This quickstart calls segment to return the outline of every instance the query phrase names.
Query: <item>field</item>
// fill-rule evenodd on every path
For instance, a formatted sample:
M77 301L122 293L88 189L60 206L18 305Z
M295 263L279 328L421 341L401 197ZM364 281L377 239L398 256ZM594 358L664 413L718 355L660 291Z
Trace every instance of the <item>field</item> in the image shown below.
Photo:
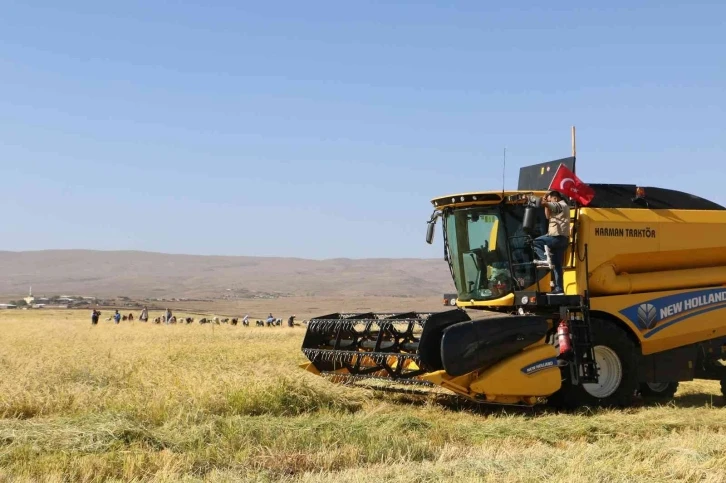
M643 406L621 411L587 411L570 414L543 409L473 407L447 397L373 393L361 388L334 386L297 368L305 360L299 349L304 329L126 323L118 325L103 321L92 328L87 312L3 311L0 320L0 481L425 481L726 481L726 413L717 383L699 381L682 384L674 402L664 406Z

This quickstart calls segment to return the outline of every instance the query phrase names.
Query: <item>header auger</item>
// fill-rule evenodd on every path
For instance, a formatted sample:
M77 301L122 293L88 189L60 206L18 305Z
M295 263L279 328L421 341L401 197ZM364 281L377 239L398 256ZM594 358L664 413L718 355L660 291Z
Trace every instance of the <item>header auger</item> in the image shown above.
M443 226L445 257L457 292L446 297L447 310L435 313L363 314L332 314L310 320L302 349L309 360L304 369L339 380L374 378L395 382L438 386L473 401L507 404L534 404L546 401L566 406L628 406L639 396L666 400L676 392L679 382L696 378L720 380L726 388L726 208L696 196L674 190L631 185L589 184L596 195L586 207L568 200L571 223L563 260L563 293L549 293L551 267L536 261L533 241L547 232L547 220L541 204L532 202L546 193L560 164L574 171L574 157L522 168L518 191L465 193L435 198L426 238L431 243L438 220Z

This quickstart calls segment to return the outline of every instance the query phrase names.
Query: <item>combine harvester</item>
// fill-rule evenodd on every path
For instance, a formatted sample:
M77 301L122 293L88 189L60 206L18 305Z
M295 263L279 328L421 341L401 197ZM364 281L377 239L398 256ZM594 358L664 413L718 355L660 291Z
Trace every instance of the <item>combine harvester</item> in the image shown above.
M679 382L697 379L718 380L726 394L726 291L726 208L697 196L669 189L616 184L590 184L595 195L586 207L571 201L571 233L564 266L564 294L549 294L551 270L534 263L533 239L548 230L544 210L531 200L545 195L560 165L575 171L574 132L572 157L522 168L517 191L455 194L432 199L434 212L428 224L427 242L432 243L436 221L442 219L445 256L458 294L444 303L457 306L438 313L360 314L333 314L310 319L302 348L309 361L302 368L337 382L370 378L440 387L476 402L532 405L547 401L559 406L629 406L638 396L653 400L667 400L675 394Z

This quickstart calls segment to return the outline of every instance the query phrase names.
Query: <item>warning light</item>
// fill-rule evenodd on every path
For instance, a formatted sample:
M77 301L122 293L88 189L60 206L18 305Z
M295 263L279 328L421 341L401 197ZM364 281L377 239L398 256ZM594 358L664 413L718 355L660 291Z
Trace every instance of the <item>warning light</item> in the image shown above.
M637 187L636 190L636 198L644 198L645 196L645 192L644 188L640 187Z

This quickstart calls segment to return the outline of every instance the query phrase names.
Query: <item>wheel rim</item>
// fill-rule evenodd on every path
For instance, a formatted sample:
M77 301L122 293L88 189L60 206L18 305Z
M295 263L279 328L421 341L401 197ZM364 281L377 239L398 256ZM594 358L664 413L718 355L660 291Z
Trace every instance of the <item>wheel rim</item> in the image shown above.
M583 389L589 394L597 398L604 398L613 394L618 388L622 380L622 365L619 357L612 349L606 346L595 346L594 349L595 360L599 371L599 383L583 384Z
M669 386L669 383L646 383L648 387L652 392L659 393L663 392L667 390Z

